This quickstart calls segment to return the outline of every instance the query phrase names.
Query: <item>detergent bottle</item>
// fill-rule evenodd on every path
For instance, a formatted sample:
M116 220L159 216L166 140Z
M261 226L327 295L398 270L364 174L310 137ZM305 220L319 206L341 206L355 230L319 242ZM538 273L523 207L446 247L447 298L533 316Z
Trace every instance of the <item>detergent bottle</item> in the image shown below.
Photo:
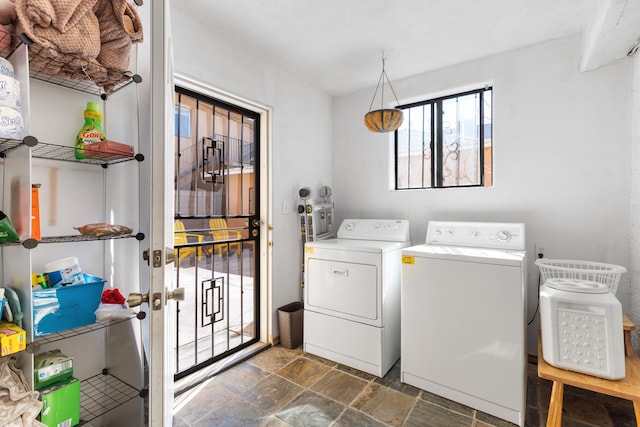
M86 110L84 112L84 117L85 121L84 125L80 130L77 136L75 144L75 155L76 159L82 159L89 156L85 156L85 149L90 149L93 144L97 144L105 139L105 135L102 128L102 115L99 108L99 104L95 102L87 102Z

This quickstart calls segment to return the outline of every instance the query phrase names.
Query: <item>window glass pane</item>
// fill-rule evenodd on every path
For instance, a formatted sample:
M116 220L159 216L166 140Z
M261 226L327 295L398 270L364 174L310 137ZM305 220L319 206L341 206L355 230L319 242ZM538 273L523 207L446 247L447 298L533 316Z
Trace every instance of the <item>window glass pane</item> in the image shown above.
M242 166L241 170L242 176L242 186L241 191L242 203L239 209L241 215L251 215L255 213L255 207L253 194L253 190L255 185L254 178L255 174L253 168L256 152L256 146L254 138L256 130L255 120L251 118L243 117L242 148L241 160Z
M404 120L402 126L398 129L397 146L397 188L421 188L431 186L431 104L427 104L404 110Z
M228 204L226 214L232 216L242 214L242 207L243 201L242 197L243 183L242 167L243 123L243 117L240 113L231 112L229 116L229 136L227 140L226 153L226 158L228 177Z
M409 158L408 172L409 180L408 184L409 188L420 188L422 185L424 170L423 163L423 146L424 124L423 106L419 106L408 110L407 120L409 121L408 146Z
M423 108L422 118L423 122L422 149L421 153L423 168L423 172L422 187L432 187L432 158L431 160L432 152L432 128L431 124L432 118L432 104L426 104Z
M483 100L484 136L484 172L485 186L493 186L492 175L492 91L490 90L483 93Z
M444 186L480 185L481 181L480 176L481 170L480 166L479 107L479 93L443 100L443 119L442 123L443 133L442 155L443 161L442 173Z
M191 110L184 106L178 107L176 104L174 111L174 135L181 135L182 137L189 138L191 137L191 130L190 126L191 118Z
M492 88L484 88L462 94L433 99L403 107L405 119L402 125L396 132L396 189L429 188L436 188L458 186L489 186L493 185L492 174Z
M212 136L213 118L213 105L199 100L197 106L197 134L196 147L193 166L195 165L197 170L195 178L195 203L192 209L192 215L209 215L211 203L210 202L210 190L211 184L203 170L209 170L209 166L205 163L205 156L209 161L212 154L202 149L205 142L202 138Z
M408 116L410 115L409 110L404 110L404 117L405 115L403 122L396 132L396 189L408 189L409 173L409 154L408 150L409 142L408 144L409 136L409 123Z
M176 134L175 168L176 172L175 193L176 200L175 201L176 212L180 215L188 216L192 214L195 203L196 192L197 170L194 170L193 165L196 160L196 139L192 136L196 134L195 129L195 121L191 120L194 116L189 114L190 121L186 124L180 119ZM196 100L184 94L176 98L180 103L176 106L178 111L183 111L187 110L192 111L196 110Z
M217 107L215 109L214 132L217 135L228 135L228 117L229 111L223 108Z
M409 120L407 120L405 115L405 118L396 133L396 187L402 189L408 188L409 166L408 140L409 126Z

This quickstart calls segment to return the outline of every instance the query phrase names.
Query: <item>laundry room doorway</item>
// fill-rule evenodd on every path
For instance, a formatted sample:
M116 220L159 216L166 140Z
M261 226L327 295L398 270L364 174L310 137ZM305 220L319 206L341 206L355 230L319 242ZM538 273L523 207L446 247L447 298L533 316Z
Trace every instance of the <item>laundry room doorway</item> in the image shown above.
M175 156L174 245L176 286L185 289L185 299L177 304L175 316L175 361L174 380L180 380L260 341L261 262L261 234L265 227L261 218L261 181L260 177L261 113L186 87L175 86Z

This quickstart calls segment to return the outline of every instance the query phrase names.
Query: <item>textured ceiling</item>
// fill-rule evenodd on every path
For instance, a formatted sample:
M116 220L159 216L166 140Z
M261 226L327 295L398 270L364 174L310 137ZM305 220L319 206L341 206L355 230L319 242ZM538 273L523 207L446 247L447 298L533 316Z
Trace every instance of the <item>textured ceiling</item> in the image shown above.
M382 51L385 52L387 73L391 81L548 40L582 32L592 19L594 0L316 0L172 0L172 8L201 21L211 28L212 34L232 40L236 47L282 67L333 96L338 96L375 85L380 74Z

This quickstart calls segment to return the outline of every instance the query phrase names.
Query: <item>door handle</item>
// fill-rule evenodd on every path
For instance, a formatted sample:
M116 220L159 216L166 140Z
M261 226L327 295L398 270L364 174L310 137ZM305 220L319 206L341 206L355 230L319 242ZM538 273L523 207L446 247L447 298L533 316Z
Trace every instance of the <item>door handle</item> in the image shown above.
M148 293L144 294L138 293L129 293L127 302L130 308L138 306L144 303L149 303L150 298ZM177 288L173 290L167 290L166 295L166 301L171 300L184 301L185 293L184 288ZM153 293L151 299L151 308L154 310L160 310L162 306L162 299L160 293Z
M178 301L184 301L185 296L185 292L184 288L180 287L178 288L173 289L175 290L167 290L166 295L167 300L171 300L172 299Z
M251 222L252 227L258 228L259 227L264 223L259 219L253 219Z
M348 277L349 273L348 269L343 270L333 269L332 272L332 274L337 275L341 275L347 277Z
M133 293L129 293L127 301L129 308L139 306L143 303L148 303L149 299L149 294Z

